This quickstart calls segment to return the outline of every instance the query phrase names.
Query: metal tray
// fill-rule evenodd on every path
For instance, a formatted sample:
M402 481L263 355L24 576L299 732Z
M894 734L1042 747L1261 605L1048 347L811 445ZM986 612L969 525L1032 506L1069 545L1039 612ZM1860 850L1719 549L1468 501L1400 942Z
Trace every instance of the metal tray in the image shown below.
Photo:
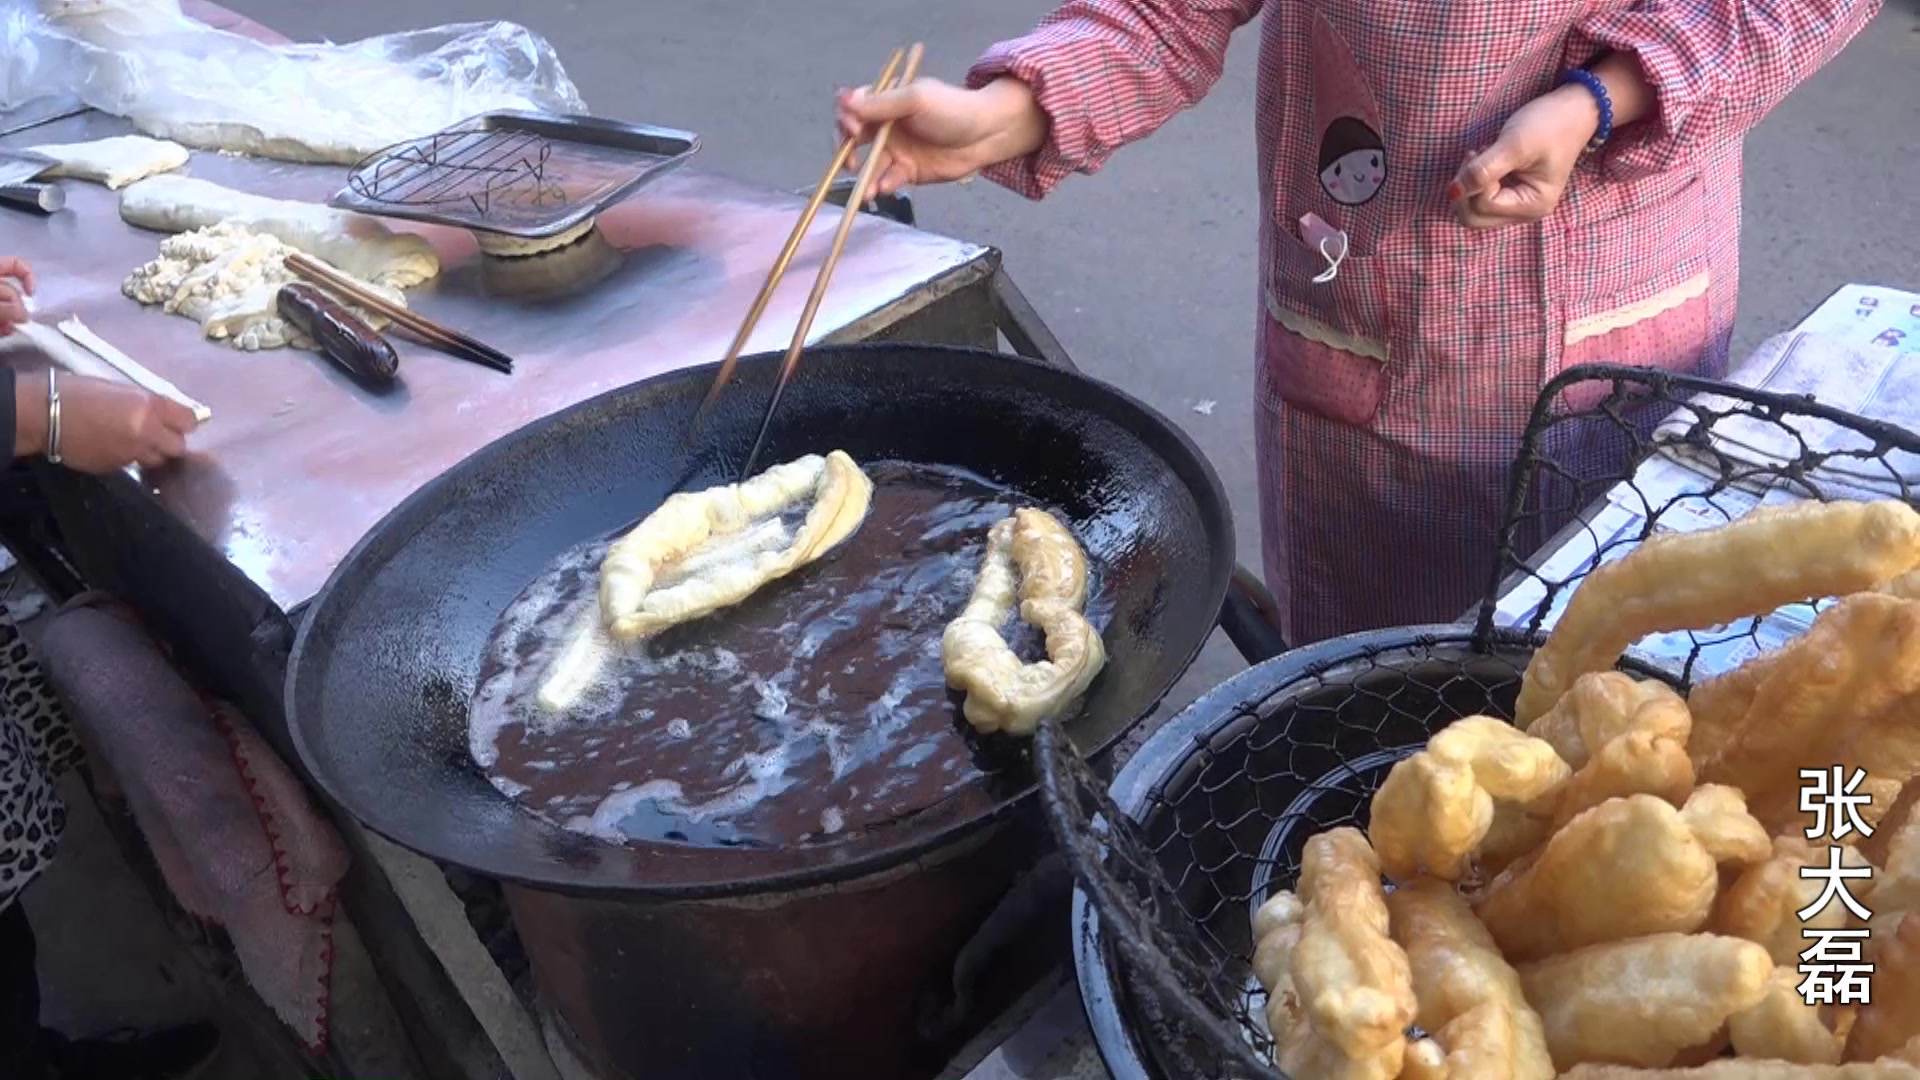
M621 123L583 116L555 116L525 112L496 112L478 116L433 135L384 149L359 163L349 175L348 184L329 201L331 206L369 214L451 226L527 239L547 238L578 226L684 162L698 149L699 138L691 132Z

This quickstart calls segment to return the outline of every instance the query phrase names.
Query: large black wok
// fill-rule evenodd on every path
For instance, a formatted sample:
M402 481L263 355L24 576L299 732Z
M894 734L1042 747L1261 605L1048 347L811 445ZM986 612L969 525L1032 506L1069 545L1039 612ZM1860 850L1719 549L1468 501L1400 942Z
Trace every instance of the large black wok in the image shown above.
M1026 774L999 790L980 791L924 827L824 853L611 846L589 842L517 810L486 782L467 755L466 713L484 644L502 608L558 554L579 542L618 530L650 511L677 485L699 488L735 479L770 391L773 356L746 360L690 450L681 445L690 415L713 375L711 365L670 373L598 397L490 444L401 504L350 553L311 608L292 652L286 699L293 740L314 781L363 823L410 849L502 879L561 890L701 893L735 884L741 874L787 885L898 861L986 818L1031 791ZM1063 512L1105 573L1115 612L1104 636L1111 660L1070 728L1083 751L1098 752L1154 707L1191 662L1216 623L1233 566L1231 517L1218 478L1192 442L1163 416L1110 387L1075 373L998 354L949 348L873 345L809 352L775 419L763 463L841 447L863 462L889 459L961 467Z
M307 772L330 797L367 826L420 853L501 880L558 1037L600 1077L841 1077L857 1056L861 1077L906 1076L929 1045L915 1030L928 998L953 993L956 958L1034 855L1043 830L989 827L1032 792L1031 773L1017 754L997 775L897 824L825 846L755 849L600 844L516 809L469 761L466 719L485 643L502 609L562 551L630 525L674 490L735 480L759 423L778 357L750 358L687 450L682 436L715 368L679 371L609 393L499 440L420 491L375 527L338 569L303 624L290 661L286 706L293 739ZM1164 417L1110 387L1062 369L983 351L874 344L809 352L773 426L763 464L842 447L863 463L888 459L963 468L1065 514L1097 563L1113 614L1103 633L1111 660L1068 729L1085 753L1099 753L1151 711L1195 657L1219 617L1234 567L1230 514L1218 479L1194 445Z

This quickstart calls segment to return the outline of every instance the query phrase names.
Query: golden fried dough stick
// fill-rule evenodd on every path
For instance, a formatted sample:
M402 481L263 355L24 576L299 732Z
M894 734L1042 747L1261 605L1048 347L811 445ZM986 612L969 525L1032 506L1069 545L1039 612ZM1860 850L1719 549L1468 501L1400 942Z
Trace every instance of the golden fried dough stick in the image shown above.
M1275 912L1280 922L1269 921L1269 931L1261 938L1254 962L1256 973L1269 993L1265 1019L1275 1040L1275 1062L1290 1075L1298 1077L1324 1077L1330 1080L1392 1080L1403 1073L1404 1060L1408 1047L1404 1038L1389 1043L1376 1051L1351 1059L1315 1028L1302 1007L1292 974L1293 952L1303 931L1304 910L1296 905L1284 905Z
M1305 843L1297 893L1304 904L1299 940L1291 955L1290 971L1302 1010L1314 1029L1350 1059L1364 1059L1380 1054L1383 1048L1404 1044L1404 1032L1416 1008L1406 953L1389 936L1389 919L1377 856L1358 829L1340 828L1316 835Z
M1721 891L1704 929L1712 933L1748 939L1765 947L1776 964L1793 968L1808 945L1805 930L1838 929L1847 927L1852 913L1838 896L1830 899L1822 910L1803 922L1797 914L1819 899L1824 887L1821 879L1801 877L1802 868L1828 866L1830 845L1823 842L1817 845L1794 833L1774 838L1771 844L1772 853L1766 860L1745 866ZM1849 879L1848 894L1863 903L1877 894L1883 878ZM1866 866L1865 859L1852 849L1842 847L1842 866L1855 867Z
M1725 526L1707 531L1655 535L1617 561L1595 568L1577 588L1549 638L1528 664L1517 706L1517 721L1527 725L1548 711L1582 674L1611 670L1628 647L1648 634L1710 627L1768 613L1785 604L1869 590L1920 565L1920 514L1898 499L1871 502L1807 503L1756 510Z
M1663 932L1690 932L1702 926L1710 914L1719 883L1718 856L1740 858L1758 852L1751 842L1758 829L1738 808L1738 793L1702 787L1681 810L1650 794L1611 800L1580 815L1554 834L1536 856L1508 868L1488 886L1476 909L1509 960L1523 962L1586 946Z
M1851 1062L1869 1061L1901 1052L1904 1046L1920 1035L1920 915L1909 913L1902 916L1891 934L1882 932L1870 940L1873 968L1871 979L1871 1000L1860 1009L1845 1046L1844 1059Z
M1888 862L1890 847L1901 837L1911 835L1916 843L1920 845L1920 832L1909 832L1916 820L1915 810L1920 807L1920 783L1908 783L1903 785L1896 796L1879 814L1879 820L1870 823L1875 830L1873 835L1864 839L1857 845L1861 854L1876 867L1885 867Z
M1088 586L1086 556L1065 525L1045 510L1021 508L991 528L983 563L969 602L944 632L941 645L947 684L966 693L963 714L978 731L1030 735L1042 719L1060 714L1082 696L1107 662L1101 634L1083 615ZM1043 631L1047 659L1028 663L1013 652L1001 630L1017 609L1021 619Z
M1565 781L1571 770L1547 742L1527 735L1502 720L1481 716L1456 721L1432 737L1425 749L1396 764L1371 802L1369 834L1389 879L1407 881L1422 872L1453 882L1465 875L1471 857L1492 825L1495 801L1528 803Z
M1772 846L1768 834L1747 811L1745 798L1737 788L1707 783L1694 790L1681 807L1681 817L1695 838L1718 863L1755 864L1770 857Z
M601 566L600 595L602 612L613 638L624 641L638 640L742 601L759 588L811 562L849 537L863 521L871 503L872 482L842 450L774 466L743 483L669 496L660 507L612 545ZM801 526L781 546L766 548L756 527L803 503L810 505ZM700 559L694 575L676 573L679 566L715 544L727 548L745 536L754 539L723 556Z
M1920 570L1913 570L1897 577L1880 587L1878 591L1904 599L1920 600Z
M1920 764L1920 739L1906 720L1920 690L1920 603L1867 592L1846 598L1818 616L1806 633L1787 646L1715 681L1752 680L1751 692L1724 692L1727 698L1747 701L1747 709L1708 758L1694 758L1702 782L1730 784L1747 793L1754 815L1772 830L1806 824L1799 810L1800 770L1837 764L1871 766L1882 780L1904 782Z
M1529 734L1549 742L1575 771L1567 782L1524 807L1497 804L1492 825L1480 846L1477 863L1484 874L1497 874L1513 862L1537 849L1554 831L1579 814L1611 798L1651 793L1679 806L1694 786L1694 774L1684 748L1692 723L1684 701L1662 682L1638 681L1617 671L1583 675L1557 704L1530 727Z
M1732 1016L1761 1003L1775 968L1763 948L1751 942L1726 937L1666 933L1592 946L1519 968L1527 999L1539 1011L1554 1064L1564 1071L1584 1062L1655 1067L1670 1065L1679 1053L1712 1038Z
M1621 672L1608 670L1581 675L1553 707L1527 726L1527 732L1550 743L1575 770L1585 765L1594 751L1631 730L1686 740L1693 725L1686 703L1672 688L1656 680L1639 680Z
M1403 1064L1398 1080L1446 1080L1455 1074L1450 1070L1445 1054L1440 1045L1431 1037L1408 1043ZM1472 1074L1458 1074L1463 1076Z
M1584 1065L1563 1073L1562 1080L1920 1080L1920 1068L1896 1060L1838 1065L1805 1065L1786 1062L1734 1058L1721 1060L1690 1068L1649 1069L1606 1065Z
M1795 966L1777 966L1761 1003L1730 1017L1729 1026L1732 1046L1740 1057L1778 1060L1802 1064L1838 1064L1841 1059L1842 1041L1826 1023L1821 1007L1808 1005L1797 989L1803 980Z
M1387 896L1393 937L1407 953L1418 1008L1414 1020L1445 1052L1445 1075L1482 1080L1551 1080L1555 1073L1539 1017L1525 999L1517 973L1501 955L1492 937L1450 884L1422 876ZM1409 1061L1426 1052L1417 1045L1409 1050Z

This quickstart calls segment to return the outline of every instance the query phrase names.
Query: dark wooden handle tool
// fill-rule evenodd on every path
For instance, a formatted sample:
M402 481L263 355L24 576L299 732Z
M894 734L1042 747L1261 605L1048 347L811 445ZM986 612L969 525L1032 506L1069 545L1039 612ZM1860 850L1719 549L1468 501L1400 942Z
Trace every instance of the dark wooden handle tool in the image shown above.
M276 305L280 315L318 343L323 353L349 374L373 386L384 387L393 384L398 372L399 360L391 345L363 321L316 287L301 282L283 286L277 296Z
M57 185L48 183L22 182L12 184L0 185L0 206L48 215L56 213L66 206L66 197L64 189Z

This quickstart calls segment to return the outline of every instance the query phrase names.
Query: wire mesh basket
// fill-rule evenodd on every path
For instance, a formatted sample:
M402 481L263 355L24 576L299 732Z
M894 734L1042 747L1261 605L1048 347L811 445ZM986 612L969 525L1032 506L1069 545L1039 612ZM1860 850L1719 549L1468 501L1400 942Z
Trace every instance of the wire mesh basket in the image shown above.
M1912 497L1920 481L1920 436L1791 395L1621 366L1570 369L1543 391L1518 448L1507 519L1491 544L1490 582L1474 617L1451 627L1400 628L1333 640L1259 664L1204 697L1152 736L1108 788L1053 723L1036 732L1035 755L1049 824L1079 878L1079 904L1089 912L1076 947L1090 1013L1109 1067L1119 1076L1278 1078L1262 991L1252 975L1251 913L1275 890L1293 887L1306 838L1342 824L1366 828L1368 802L1390 768L1449 722L1478 713L1511 718L1522 672L1535 646L1581 578L1658 531L1698 529L1782 500ZM1788 639L1813 616L1804 606L1729 626L1668 635L1623 658L1623 668L1681 686Z

